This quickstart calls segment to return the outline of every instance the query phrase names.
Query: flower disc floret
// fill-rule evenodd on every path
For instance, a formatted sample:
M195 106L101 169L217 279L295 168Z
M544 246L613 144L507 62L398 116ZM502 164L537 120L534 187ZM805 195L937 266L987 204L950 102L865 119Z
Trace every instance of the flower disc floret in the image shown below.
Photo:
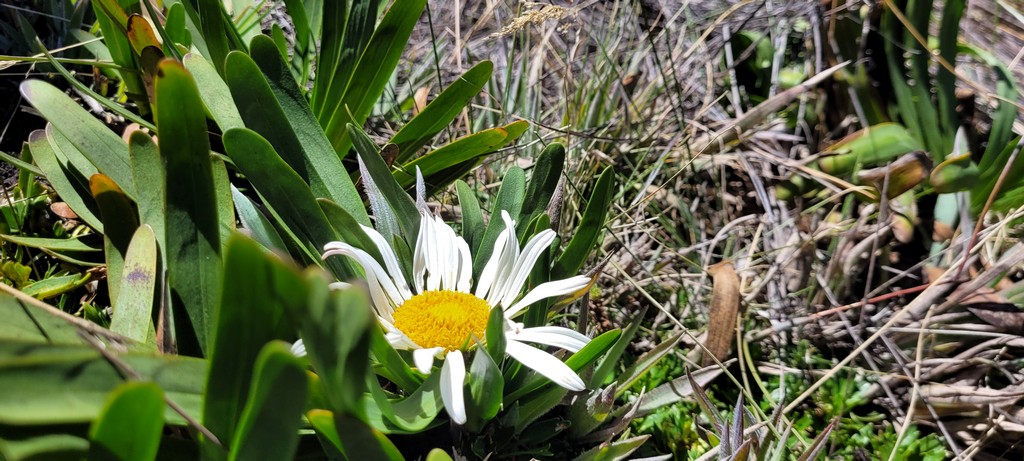
M471 294L450 290L433 290L419 293L406 301L393 312L394 326L422 348L442 347L447 351L459 350L473 335L483 339L489 316L489 307L486 301Z

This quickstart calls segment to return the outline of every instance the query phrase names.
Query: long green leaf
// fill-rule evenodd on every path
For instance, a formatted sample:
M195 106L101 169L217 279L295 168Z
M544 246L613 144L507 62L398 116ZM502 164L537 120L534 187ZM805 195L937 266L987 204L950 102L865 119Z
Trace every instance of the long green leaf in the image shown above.
M501 216L500 211L507 211L510 216L518 216L522 208L525 191L525 173L519 167L513 167L505 175L500 189L495 199L495 204L491 211L490 220L480 242L474 257L474 278L478 278L488 257L489 259L494 248L494 244L500 234L505 228L505 224Z
M233 128L237 128L245 126L236 106L232 99L231 93L227 85L210 62L202 56L190 53L185 55L182 61L185 67L189 71L196 81L201 97L208 112L223 132Z
M402 163L413 156L420 148L428 143L460 114L468 103L479 93L490 78L493 71L493 64L486 60L479 63L461 76L444 90L419 113L396 133L389 142L400 147L396 162Z
M388 209L392 212L403 235L410 241L418 234L420 216L414 202L395 179L376 146L363 131L350 124L349 127L356 152L362 162L363 182L372 181L372 185L379 193L368 193L371 206L375 206L375 199L383 199ZM377 218L378 231L380 229L384 211L376 208L374 212ZM388 238L387 233L381 232Z
M85 223L99 232L103 231L102 222L99 218L99 208L89 192L87 182L76 172L66 170L61 164L67 161L60 157L52 146L44 130L35 130L29 136L28 145L32 152L33 160L45 176L52 187L68 205Z
M166 200L166 183L165 166L158 147L150 136L141 131L134 131L129 138L129 151L135 183L147 185L140 189L136 197L140 223L151 226L156 242L165 243L165 216L167 211Z
M160 266L158 250L154 232L150 226L142 225L135 232L125 256L120 293L114 302L114 312L110 327L112 331L145 344L154 333L154 328L152 316L160 274L158 270Z
M93 424L90 431L91 446L87 457L88 461L154 460L157 454L164 425L163 413L165 408L163 391L157 384L150 382L129 382L120 386L113 391L99 418Z
M174 179L166 183L167 212L166 217L166 241L167 267L178 348L184 354L205 355L209 352L215 327L214 310L219 299L220 281L220 230L205 113L195 110L203 106L196 85L189 74L180 63L166 60L160 64L155 87L155 110L160 139L159 150L165 162L167 177Z
M218 311L217 329L210 361L211 366L204 406L204 424L223 441L238 440L238 426L246 401L252 398L250 391L254 367L261 350L269 341L286 337L289 331L294 331L286 314L288 309L296 309L305 302L304 283L298 271L264 250L252 240L236 235L228 241L225 256L224 283ZM207 444L203 450L209 458L223 459L225 454L217 447Z
M231 460L248 460L257 459L271 461L279 460L284 461L293 459L299 440L298 430L301 426L303 410L306 404L307 382L305 368L300 360L292 354L285 343L274 342L265 346L257 358L253 374L252 387L231 446Z
M614 168L608 167L599 177L575 233L553 267L551 275L553 279L561 279L577 274L581 269L597 243L599 237L603 232L606 219L610 211L611 202L614 195Z
M109 297L112 301L118 299L125 254L135 232L139 225L136 209L131 201L109 177L98 173L90 178L90 187L93 195L99 207L104 224L104 244L107 267Z

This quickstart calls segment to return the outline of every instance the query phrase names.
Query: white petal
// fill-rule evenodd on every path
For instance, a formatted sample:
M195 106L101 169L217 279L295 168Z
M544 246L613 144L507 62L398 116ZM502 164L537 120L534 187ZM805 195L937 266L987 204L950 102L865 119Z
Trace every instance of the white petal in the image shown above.
M433 366L433 362L436 355L445 349L440 347L434 347L436 348L419 349L413 350L413 356L414 362L418 370L425 374L429 374Z
M475 296L482 299L487 299L488 295L492 290L498 274L499 268L503 253L506 249L509 232L507 230L500 232L495 242L491 257L489 258L482 271L476 286Z
M416 205L418 209L426 211L430 211L425 201L425 185L423 177L419 166L416 166L416 182L415 193L416 191L415 199Z
M325 245L324 259L330 256L337 255L349 256L357 261L363 268L366 273L375 309L381 317L390 318L395 307L400 305L407 300L397 288L389 275L384 269L374 258L364 251L342 242L331 242Z
M386 268L397 288L406 299L412 298L412 294L410 290L409 285L405 279L401 266L393 249L384 236L371 227L359 225L366 234L376 245L384 261Z
M333 282L328 285L329 288L333 290L341 290L348 289L352 287L352 284L346 282L342 282L338 281L340 282Z
M463 392L463 388L465 380L465 363L460 351L452 351L447 354L441 371L440 384L443 404L453 422L460 425L464 424L467 420L466 410Z
M529 275L540 256L548 250L556 235L554 231L546 229L530 239L517 260L508 283L505 288L505 292L500 305L507 306L512 304L519 296Z
M302 339L298 339L298 340L294 342L290 348L291 353L297 357L303 357L307 355L307 352Z
M458 292L471 293L473 270L471 253L467 242L461 236L457 236L456 242L459 254L459 274L456 289Z
M513 305L505 309L505 314L506 318L512 318L526 307L542 299L567 295L583 289L590 283L590 278L585 276L576 276L571 278L555 281L547 282L537 286Z
M542 327L527 328L517 331L510 331L505 334L507 338L518 341L524 341L558 347L575 353L584 347L590 340L588 337L568 328L553 326L544 326Z
M432 217L424 215L421 220L421 227L426 227L426 238L424 242L425 247L426 275L426 290L439 290L441 287L441 276L443 269L441 259L439 236Z
M574 391L585 391L585 384L579 376L560 360L545 352L533 347L510 339L506 345L506 353L524 365L536 371L562 387Z
M515 264L519 257L520 253L519 243L515 233L514 223L506 211L502 209L502 218L505 222L506 228L501 235L505 235L504 246L499 253L492 254L491 260L487 264L495 264L495 269L494 278L490 290L484 299L492 306L500 306L501 301L507 289L508 282L512 275ZM496 244L495 250L499 249Z
M413 263L413 284L417 294L424 292L424 280L427 268L426 254L427 236L428 229L425 223L428 219L426 213L421 210L421 220L414 250Z
M441 220L440 217L435 217L435 222L438 233L439 241L443 243L439 248L442 265L442 289L449 290L455 290L457 286L457 282L459 278L459 259L460 255L457 243L458 238L453 229Z

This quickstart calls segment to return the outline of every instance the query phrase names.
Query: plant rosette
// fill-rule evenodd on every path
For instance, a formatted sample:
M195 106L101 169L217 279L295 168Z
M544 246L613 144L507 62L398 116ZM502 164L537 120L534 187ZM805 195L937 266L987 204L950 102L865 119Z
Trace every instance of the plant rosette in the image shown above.
M478 280L473 284L472 256L466 241L447 224L426 210L421 210L419 231L414 248L411 280L406 279L395 251L383 236L373 228L363 226L363 230L374 242L384 261L384 266L365 251L343 242L331 242L326 245L323 257L346 256L355 260L365 271L373 308L390 344L397 350L411 350L415 367L424 374L431 373L436 358L442 360L440 387L443 403L453 422L464 425L467 418L463 392L466 376L465 354L472 351L484 340L491 308L502 308L504 319L505 353L559 385L571 391L584 391L585 384L576 373L555 356L527 344L532 343L556 347L576 353L589 342L589 338L571 329L555 326L526 327L514 320L527 307L541 300L578 293L591 283L589 277L579 276L543 283L523 294L528 277L541 254L547 251L556 236L554 231L546 229L535 235L521 248L516 237L515 224L507 212L500 214L506 226L498 237Z

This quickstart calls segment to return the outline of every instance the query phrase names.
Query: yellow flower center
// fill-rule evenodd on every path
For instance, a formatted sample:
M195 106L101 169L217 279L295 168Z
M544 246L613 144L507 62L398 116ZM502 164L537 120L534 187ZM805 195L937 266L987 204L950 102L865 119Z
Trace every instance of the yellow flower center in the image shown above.
M396 309L393 314L394 326L405 334L418 345L424 348L442 347L449 351L460 349L473 334L482 339L488 322L490 308L486 301L471 294L448 290L424 291L412 297Z

